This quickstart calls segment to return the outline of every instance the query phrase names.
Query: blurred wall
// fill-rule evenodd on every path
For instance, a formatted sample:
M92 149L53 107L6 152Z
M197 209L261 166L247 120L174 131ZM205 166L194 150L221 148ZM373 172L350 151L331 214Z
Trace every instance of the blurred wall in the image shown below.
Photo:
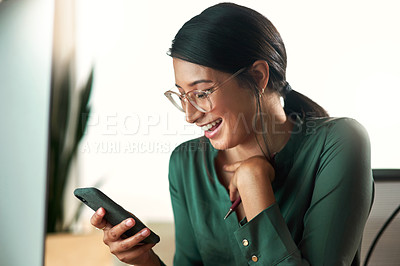
M29 265L37 266L43 264L43 249L44 239L47 151L47 143L50 90L51 58L53 13L53 0L22 0L16 1L10 0L0 2L0 155L0 265L14 266Z
M167 178L169 155L175 146L185 140L201 136L203 131L184 121L184 115L180 113L168 102L163 93L175 85L171 58L166 54L177 31L189 19L208 7L219 2L210 0L198 1L139 1L119 0L110 5L108 1L87 0L77 2L77 57L78 77L85 77L91 62L95 62L96 72L92 97L92 113L87 133L79 150L80 185L89 186L101 179L105 180L102 189L119 203L145 220L172 220ZM400 25L400 18L397 14L398 1L344 1L318 1L314 0L296 1L243 0L233 2L251 7L268 17L280 32L287 48L288 60L287 79L294 89L305 94L326 108L332 116L347 116L355 118L366 127L370 135L372 146L372 165L376 168L400 168L400 143L397 136L400 129L400 121L397 117L397 106L400 88L400 37L397 32ZM91 214L87 213L85 219L86 225Z

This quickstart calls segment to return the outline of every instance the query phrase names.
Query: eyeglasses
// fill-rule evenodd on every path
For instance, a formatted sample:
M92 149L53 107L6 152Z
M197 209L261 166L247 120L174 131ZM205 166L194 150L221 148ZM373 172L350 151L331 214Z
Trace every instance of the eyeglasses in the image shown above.
M212 93L216 91L229 81L231 80L244 71L247 68L242 68L236 72L231 76L220 84L205 90L193 90L183 94L181 94L171 90L165 92L164 94L172 103L176 107L181 111L185 113L187 103L189 103L198 110L205 113L211 111L213 107L211 101L209 97Z

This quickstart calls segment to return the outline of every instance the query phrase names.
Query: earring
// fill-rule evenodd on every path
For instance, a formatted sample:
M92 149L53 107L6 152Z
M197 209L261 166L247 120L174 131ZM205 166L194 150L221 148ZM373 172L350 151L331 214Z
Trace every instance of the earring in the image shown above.
M262 88L261 92L259 94L260 97L264 94L265 88Z

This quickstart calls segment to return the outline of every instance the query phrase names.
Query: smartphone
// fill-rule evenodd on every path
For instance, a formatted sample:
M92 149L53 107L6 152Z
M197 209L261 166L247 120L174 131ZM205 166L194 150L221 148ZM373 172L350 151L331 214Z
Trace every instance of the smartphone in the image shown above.
M96 212L101 206L105 209L106 213L104 217L110 224L114 226L120 223L124 220L128 218L133 218L135 221L135 225L124 233L124 237L130 237L137 233L146 227L136 216L129 212L119 205L112 200L102 192L98 189L93 187L89 187L85 188L78 188L74 190L74 195L85 204ZM146 244L149 243L158 243L160 240L159 236L150 230L150 235L140 243Z

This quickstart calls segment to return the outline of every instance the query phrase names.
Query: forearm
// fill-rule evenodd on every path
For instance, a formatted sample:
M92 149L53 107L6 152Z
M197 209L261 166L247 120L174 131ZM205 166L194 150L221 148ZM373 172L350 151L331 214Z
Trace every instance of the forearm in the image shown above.
M241 197L244 210L248 221L249 221L259 214L261 212L266 209L274 203L275 203L275 198L271 184L270 179L263 177L249 176L238 181L238 190Z

